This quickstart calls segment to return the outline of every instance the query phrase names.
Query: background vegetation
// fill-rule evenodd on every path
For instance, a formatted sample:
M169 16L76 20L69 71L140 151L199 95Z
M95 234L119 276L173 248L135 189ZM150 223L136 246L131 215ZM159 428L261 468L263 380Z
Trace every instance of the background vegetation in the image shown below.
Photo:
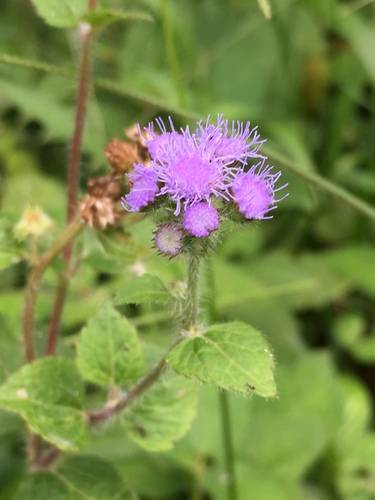
M267 21L256 0L101 0L101 6L147 12L154 21L120 21L103 30L94 47L94 65L80 183L83 194L89 178L105 174L109 169L102 150L115 137L124 139L124 129L137 122L145 125L156 116L172 116L179 125L217 114L258 124L262 137L268 138L266 150L275 166L281 168L290 193L270 220L248 225L223 241L206 277L214 284L215 296L208 303L219 320L243 320L259 328L271 344L277 361L276 377L280 398L274 401L230 395L239 498L262 500L334 499L369 500L375 498L375 441L374 426L375 364L375 256L374 243L375 153L375 6L372 1L306 0L270 0L272 18ZM55 235L64 228L66 209L66 166L73 126L79 55L76 31L53 28L44 23L27 0L0 2L0 362L0 382L22 365L20 337L23 290L29 268L21 257L14 261L12 230L27 203L39 205L55 221ZM116 426L97 430L87 451L109 459L141 499L225 499L218 393L215 389L201 386L197 418L188 434L169 451L150 453L137 446ZM119 283L141 265L167 282L181 280L182 268L178 258L166 263L151 249L152 223L143 221L126 228L98 233L87 228L77 244L84 260L72 280L63 315L59 353L73 353L77 335L86 321L116 289ZM23 424L10 413L0 413L0 497L11 498L24 474ZM168 317L161 306L131 306L121 309L140 328L143 338L162 346L168 344ZM46 335L59 274L59 261L46 273L37 306L36 332L41 345ZM94 401L96 386L87 386Z

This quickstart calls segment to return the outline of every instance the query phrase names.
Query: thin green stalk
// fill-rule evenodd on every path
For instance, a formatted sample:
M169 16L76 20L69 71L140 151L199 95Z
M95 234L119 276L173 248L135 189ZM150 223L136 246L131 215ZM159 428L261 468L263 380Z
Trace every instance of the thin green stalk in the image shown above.
M349 192L330 181L320 176L302 169L293 164L293 161L285 157L281 154L272 150L268 146L264 146L262 150L269 158L269 159L274 160L276 166L282 166L286 169L292 172L313 186L327 193L345 203L359 213L367 217L373 222L375 222L375 210L368 204L356 197L350 194Z
M221 413L222 435L224 451L224 456L226 475L227 496L229 500L237 500L237 493L234 462L234 455L232 433L228 393L224 391L219 392L220 407Z
M188 331L195 328L198 322L199 308L199 282L200 260L198 257L189 252L187 259L187 293L184 312L183 313L182 328Z
M162 23L169 66L172 74L177 95L179 100L179 105L184 106L185 102L185 96L181 68L176 48L172 25L171 26L168 4L168 0L159 0L159 6L162 19Z

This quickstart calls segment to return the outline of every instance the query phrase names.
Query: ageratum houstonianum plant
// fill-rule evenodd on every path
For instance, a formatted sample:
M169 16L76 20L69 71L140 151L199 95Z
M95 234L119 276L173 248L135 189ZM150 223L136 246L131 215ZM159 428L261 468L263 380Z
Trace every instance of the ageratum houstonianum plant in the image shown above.
M188 431L195 414L197 386L192 380L219 387L228 490L232 488L231 498L235 499L234 488L233 454L230 437L231 430L226 392L231 391L245 396L255 394L267 398L278 397L274 376L274 360L270 347L260 332L250 325L241 322L217 323L212 313L210 323L202 311L200 296L202 264L214 251L222 235L242 225L269 219L285 194L277 194L286 187L279 182L281 173L268 164L262 152L263 139L251 123L229 122L219 115L216 122L198 122L193 131L189 127L177 130L170 118L168 126L160 119L138 132L131 147L142 152L126 180L128 191L121 200L129 225L140 218L128 217L129 212L138 212L155 220L154 245L163 256L187 260L186 278L182 284L165 284L156 276L146 274L124 281L114 299L115 305L152 302L170 303L175 314L173 339L163 355L155 347L141 345L136 327L107 300L82 330L76 345L76 360L55 355L57 330L47 337L46 356L37 360L33 333L36 298L43 273L54 259L81 231L85 220L89 227L100 209L99 230L117 218L108 216L107 209L118 201L120 182L113 188L112 182L119 177L118 170L111 182L101 177L98 181L104 191L102 198L97 183L82 205L80 218L69 224L61 236L40 256L36 253L25 294L24 337L26 365L9 377L0 388L0 408L19 413L28 423L27 447L29 468L34 472L55 467L66 475L64 463L73 472L88 464L87 458L60 457L63 452L77 452L85 447L91 428L121 414L121 424L128 437L147 450L161 451L169 448ZM85 382L90 382L101 388L103 399L95 408L86 403ZM44 481L44 475L25 478L19 498L35 484ZM120 158L116 142L112 153L116 166ZM127 153L126 172L131 165L128 146L121 149ZM63 480L57 487L64 492L65 484ZM90 459L90 463L98 463L99 458ZM91 206L96 211L86 215ZM71 253L65 257L70 263Z

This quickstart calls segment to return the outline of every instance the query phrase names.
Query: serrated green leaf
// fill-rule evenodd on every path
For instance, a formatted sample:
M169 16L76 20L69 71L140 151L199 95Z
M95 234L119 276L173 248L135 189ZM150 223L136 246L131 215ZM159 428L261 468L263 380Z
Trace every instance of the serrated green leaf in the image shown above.
M88 3L87 0L32 0L33 3L37 12L44 20L48 24L55 27L63 28L77 26L81 18L87 10Z
M60 448L66 450L77 450L85 445L87 438L87 429L85 417L81 410L84 392L83 382L73 362L68 359L55 357L36 361L31 364L27 365L10 377L0 389L0 407L17 413L25 419L32 430Z
M213 325L201 336L184 340L177 345L170 353L167 358L167 363L171 365L177 372L189 377L195 378L204 382L213 383L225 389L246 394L255 393L264 397L277 397L277 391L273 375L274 367L274 360L266 341L259 332L249 325L239 322Z
M14 500L85 500L89 499L94 500L135 500L136 497L131 493L125 485L120 475L114 467L108 462L99 457L81 455L79 456L69 456L62 461L56 470L49 472L39 472L31 474L23 481L15 495Z
M124 414L123 421L129 437L142 447L152 451L161 451L170 449L175 441L181 438L187 433L196 414L197 392L197 387L195 383L177 375L173 371L169 371L156 383Z
M91 24L95 29L100 29L114 22L119 21L139 20L148 21L153 21L152 16L147 13L141 12L127 12L116 10L102 8L98 8L85 14L81 19Z
M162 281L156 276L146 274L142 276L132 279L125 283L117 293L115 299L115 304L134 303L159 302L165 302L169 300L170 296Z
M84 378L98 384L111 386L135 380L143 374L144 368L143 354L136 329L109 304L105 303L99 311L97 315L89 320L86 327L82 330L77 348L78 357L77 362L78 367Z

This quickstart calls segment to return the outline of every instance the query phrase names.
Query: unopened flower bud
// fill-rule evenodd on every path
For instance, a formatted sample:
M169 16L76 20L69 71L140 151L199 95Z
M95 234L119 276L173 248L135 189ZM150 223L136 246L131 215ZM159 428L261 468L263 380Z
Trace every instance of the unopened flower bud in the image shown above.
M155 236L155 245L158 250L163 254L167 256L172 257L176 256L180 251L183 245L184 232L180 225L176 222L172 222L161 225L157 230Z

